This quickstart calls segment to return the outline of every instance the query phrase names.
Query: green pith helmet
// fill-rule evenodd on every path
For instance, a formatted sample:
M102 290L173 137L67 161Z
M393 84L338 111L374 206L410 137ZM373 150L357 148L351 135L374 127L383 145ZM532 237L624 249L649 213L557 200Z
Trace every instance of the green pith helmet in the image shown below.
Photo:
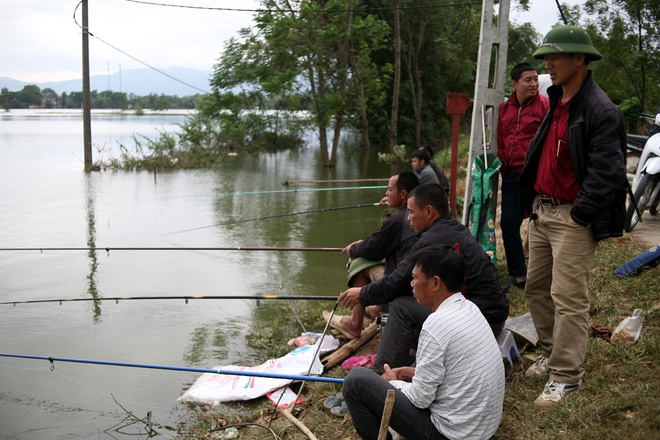
M544 38L541 46L534 52L533 57L537 59L542 59L545 55L559 53L583 53L589 55L591 60L598 60L603 57L593 45L590 37L584 29L576 26L559 26L550 30Z
M363 270L376 265L383 264L382 262L378 261L369 260L363 257L359 257L354 260L350 263L348 278L347 282L349 287L352 287L354 277Z

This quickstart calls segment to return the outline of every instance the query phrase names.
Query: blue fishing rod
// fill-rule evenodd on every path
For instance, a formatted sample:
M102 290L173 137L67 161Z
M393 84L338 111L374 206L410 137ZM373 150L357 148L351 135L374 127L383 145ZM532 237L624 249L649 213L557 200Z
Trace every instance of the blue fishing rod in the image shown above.
M192 372L242 376L292 380L337 383L343 383L344 379L340 378L308 376L281 374L246 371L239 371L219 369L210 369L159 365L103 361L82 359L51 357L26 355L10 354L0 353L1 357L17 358L39 360L48 360L51 364L51 370L54 370L54 361L65 362L100 365L151 369Z

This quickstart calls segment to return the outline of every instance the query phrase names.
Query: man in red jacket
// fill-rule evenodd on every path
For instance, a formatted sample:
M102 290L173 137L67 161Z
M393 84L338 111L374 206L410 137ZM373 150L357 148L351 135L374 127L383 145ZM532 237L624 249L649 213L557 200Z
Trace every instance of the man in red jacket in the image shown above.
M508 99L500 105L497 129L497 142L498 154L503 164L501 168L502 180L501 227L510 280L504 287L505 291L512 286L524 288L527 274L527 270L520 232L520 228L526 213L520 206L518 200L518 180L524 165L528 147L549 108L549 99L538 93L539 83L537 68L528 63L522 63L514 67L511 72L512 85L515 90Z

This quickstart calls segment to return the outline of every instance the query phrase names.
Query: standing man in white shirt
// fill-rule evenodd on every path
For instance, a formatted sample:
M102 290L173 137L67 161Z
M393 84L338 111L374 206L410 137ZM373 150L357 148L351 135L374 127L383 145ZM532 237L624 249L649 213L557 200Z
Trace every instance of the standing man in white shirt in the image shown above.
M424 322L419 339L416 367L403 367L392 369L386 364L382 378L371 370L360 367L352 369L344 381L342 393L350 411L357 433L364 439L377 439L386 395L389 389L397 390L390 426L403 437L416 440L473 439L488 439L495 433L501 420L505 386L504 368L499 348L488 323L477 307L460 293L465 274L465 268L461 257L452 247L445 245L434 245L419 249L408 258L414 266L412 286L414 296L419 303L430 307L434 311Z

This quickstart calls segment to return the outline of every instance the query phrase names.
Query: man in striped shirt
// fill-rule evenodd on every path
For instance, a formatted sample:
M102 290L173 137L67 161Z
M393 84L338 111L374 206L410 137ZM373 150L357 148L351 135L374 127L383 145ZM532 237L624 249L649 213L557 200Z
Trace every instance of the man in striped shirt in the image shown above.
M499 348L488 323L477 307L460 293L465 273L465 267L461 257L452 247L445 245L433 245L416 250L409 258L414 265L412 286L414 296L419 303L430 307L434 311L424 322L419 339L416 367L391 368L386 364L384 373L381 378L374 371L359 367L352 369L344 383L342 393L350 411L357 433L364 439L377 439L386 395L389 389L395 389L396 397L389 426L404 437L411 439L488 439L495 433L501 420L505 386L504 368Z

